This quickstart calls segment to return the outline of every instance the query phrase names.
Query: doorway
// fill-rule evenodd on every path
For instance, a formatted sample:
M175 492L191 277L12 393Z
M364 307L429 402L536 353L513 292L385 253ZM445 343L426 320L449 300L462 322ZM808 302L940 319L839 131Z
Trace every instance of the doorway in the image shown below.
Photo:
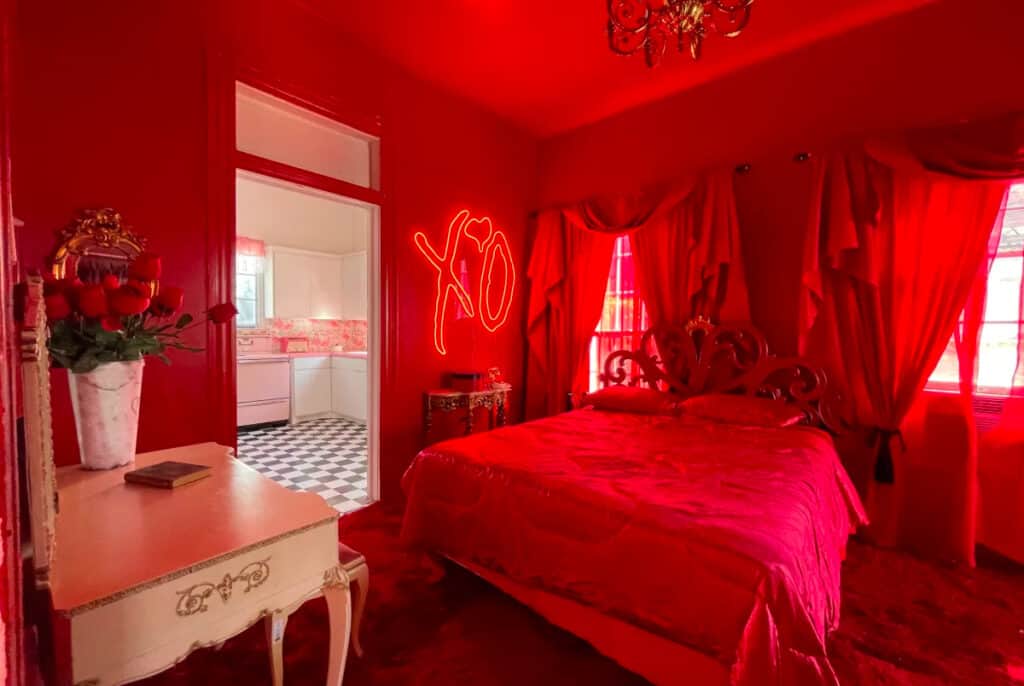
M288 488L316 493L344 514L379 500L379 418L380 352L379 312L380 198L377 178L379 139L289 100L242 83L236 83L235 227L236 237L233 293L239 313L236 322L238 459Z

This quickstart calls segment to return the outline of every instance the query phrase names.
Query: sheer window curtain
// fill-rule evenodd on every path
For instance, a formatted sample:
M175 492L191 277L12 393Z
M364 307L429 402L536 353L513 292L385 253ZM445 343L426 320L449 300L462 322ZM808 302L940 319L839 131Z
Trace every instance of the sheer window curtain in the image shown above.
M961 377L985 397L986 407L1002 407L995 425L980 433L978 441L978 490L977 541L1016 561L1024 563L1024 183L1012 187L990 241L989 258L976 283L975 292L964 312L964 345L958 347Z

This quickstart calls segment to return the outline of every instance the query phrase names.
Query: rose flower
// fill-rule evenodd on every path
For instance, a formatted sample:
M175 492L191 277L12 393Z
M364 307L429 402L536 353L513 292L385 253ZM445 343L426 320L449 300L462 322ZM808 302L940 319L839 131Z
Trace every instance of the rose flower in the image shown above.
M164 317L169 316L181 309L183 302L184 292L182 288L170 286L160 288L160 292L152 299L150 310L154 315Z

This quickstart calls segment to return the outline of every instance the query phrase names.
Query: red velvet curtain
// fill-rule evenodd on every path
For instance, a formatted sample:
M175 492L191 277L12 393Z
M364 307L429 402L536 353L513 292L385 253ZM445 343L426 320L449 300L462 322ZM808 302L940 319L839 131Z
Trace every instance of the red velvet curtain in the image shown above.
M858 432L839 441L844 456L871 456L877 481L892 481L893 470L901 474L895 490L865 485L877 539L948 559L973 561L976 501L978 442L971 405L973 360L977 352L977 330L971 331L972 307L978 308L977 284L986 274L986 248L1009 180L1024 170L1018 116L1002 120L987 131L985 125L908 134L897 145L872 143L863 150L838 155L819 164L819 186L805 253L804 296L801 312L801 347L822 357L849 400L854 422L867 430L871 445L858 444L866 435ZM957 397L920 393L954 329L965 304L964 327L957 342L964 374ZM902 459L893 466L890 449L903 447ZM1018 458L1020 494L1024 494L1024 466ZM1022 424L1004 412L1004 423L1019 428ZM858 464L848 464L857 479Z
M731 175L725 174L698 179L692 178L643 192L597 198L566 208L541 211L529 269L530 290L527 330L530 352L528 364L527 417L534 417L563 411L569 392L580 392L586 387L585 365L587 348L601 312L615 237L631 233L641 295L648 302L654 324L654 307L661 321L683 322L698 313L738 320L748 319L748 308Z
M527 418L534 418L564 411L569 393L584 390L583 365L591 337L600 315L615 235L582 228L559 209L542 211L537 217L537 232L528 271L530 286L527 328L529 351L527 387Z
M819 164L819 206L812 219L811 234L818 258L803 280L809 285L807 313L817 316L804 341L806 351L822 358L848 398L854 424L875 430L879 450L874 477L881 482L892 482L891 440L898 436L902 422L948 343L986 253L989 236L1005 191L1005 182L968 182L932 174L888 167L858 151L832 157Z
M1009 113L1001 117L981 122L953 127L943 127L909 132L906 136L906 143L910 154L929 170L944 174L975 180L982 179L1010 180L1024 178L1024 116L1020 113Z
M696 182L690 194L670 211L639 229L631 237L640 293L646 304L652 325L679 324L701 314L718 321L749 322L749 303L742 258L739 228L731 173L716 173Z

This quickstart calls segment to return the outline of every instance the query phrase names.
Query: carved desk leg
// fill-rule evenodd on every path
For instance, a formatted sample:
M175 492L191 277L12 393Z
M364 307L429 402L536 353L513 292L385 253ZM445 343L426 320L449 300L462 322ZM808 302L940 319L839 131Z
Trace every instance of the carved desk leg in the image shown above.
M283 639L288 616L279 610L265 617L264 621L271 665L272 680L273 686L283 686Z
M348 578L339 566L325 571L323 592L328 608L330 628L330 643L327 679L327 686L341 686L344 675L345 666L350 639L352 612L351 599Z
M369 573L368 566L364 563L353 570L349 570L350 588L353 592L353 601L351 635L352 648L357 657L363 657L363 651L360 641L360 626L368 592L369 580Z

